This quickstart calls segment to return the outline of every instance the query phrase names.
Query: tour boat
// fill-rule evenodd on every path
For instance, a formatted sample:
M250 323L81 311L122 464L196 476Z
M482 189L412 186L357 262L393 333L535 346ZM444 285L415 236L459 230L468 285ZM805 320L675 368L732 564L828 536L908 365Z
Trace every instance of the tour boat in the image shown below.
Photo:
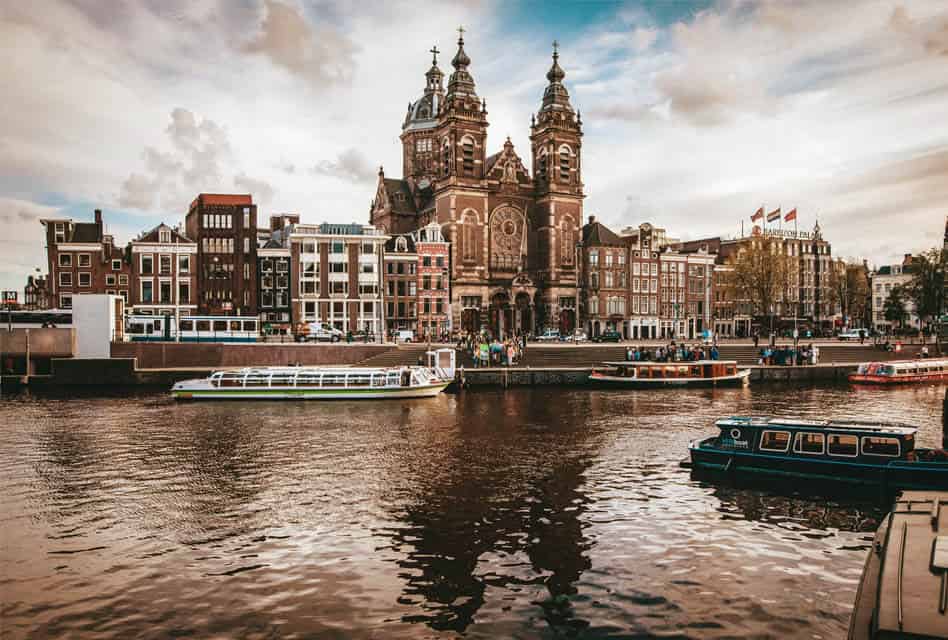
M302 399L307 400L409 398L433 397L443 391L452 381L438 375L435 369L418 366L404 366L391 368L323 367L284 367L250 368L214 372L208 378L182 381L172 385L172 396L177 399Z
M877 530L865 564L849 626L848 640L880 640L888 638L948 639L948 492L909 491L898 497L890 513Z
M850 382L858 384L892 384L913 383L948 382L948 358L925 358L923 359L905 360L882 362L872 362L860 364L856 372L849 375Z
M690 466L696 470L824 481L836 481L860 485L874 485L886 489L948 489L948 451L915 448L916 428L904 425L844 420L769 419L764 417L729 417L717 421L719 435L694 441L690 445Z
M590 375L590 381L596 383L605 383L612 385L643 388L673 386L741 386L749 383L750 369L738 369L737 362L732 360L700 360L696 361L666 362L634 361L607 362L603 363L608 370L594 370Z

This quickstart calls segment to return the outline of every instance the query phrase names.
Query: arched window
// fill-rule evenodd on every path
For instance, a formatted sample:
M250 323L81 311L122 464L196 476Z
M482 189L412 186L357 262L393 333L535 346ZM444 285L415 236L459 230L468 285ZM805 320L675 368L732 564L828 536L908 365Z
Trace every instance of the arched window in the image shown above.
M573 226L573 221L571 217L567 216L561 223L560 242L560 247L561 264L568 266L574 264L575 246L576 238Z
M404 237L397 237L396 240L396 251L401 252L407 252L407 245L406 241Z
M444 176L448 176L450 173L451 151L449 139L444 137L442 144L442 168Z
M559 149L559 177L560 181L568 183L570 180L570 159L571 151L569 147L563 144Z
M462 140L462 164L465 175L474 175L474 150L475 146L474 141L471 137L465 136Z
M537 175L540 179L544 181L547 179L548 169L548 160L546 150L542 149L539 154L537 161Z
M462 222L462 256L464 261L476 261L476 218L470 214L464 214Z

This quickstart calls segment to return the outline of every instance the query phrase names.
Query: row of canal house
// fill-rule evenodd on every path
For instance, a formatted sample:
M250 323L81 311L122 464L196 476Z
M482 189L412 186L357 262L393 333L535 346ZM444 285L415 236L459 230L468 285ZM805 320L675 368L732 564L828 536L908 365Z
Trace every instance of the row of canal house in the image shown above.
M678 241L668 237L665 230L646 223L616 233L592 216L582 230L582 240L580 317L585 319L585 330L592 338L607 332L617 332L627 339L690 339L700 336L705 329L713 329L714 272L716 255L703 248L683 250Z

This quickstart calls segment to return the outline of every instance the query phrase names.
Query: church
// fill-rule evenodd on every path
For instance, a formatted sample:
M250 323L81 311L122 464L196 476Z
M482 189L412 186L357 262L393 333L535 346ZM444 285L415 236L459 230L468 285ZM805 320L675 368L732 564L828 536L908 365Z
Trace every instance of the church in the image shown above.
M454 70L445 88L435 49L422 96L409 104L402 127L403 178L388 178L380 168L377 190L370 209L370 223L392 235L415 231L433 222L440 225L443 235L450 243L450 309L453 327L472 332L484 326L500 337L555 328L568 333L576 326L578 244L583 212L583 187L581 169L582 119L570 104L556 42L539 111L531 116L530 165L526 166L509 139L494 153L487 153L487 102L477 95L470 59L464 48L463 29L459 29L458 50L451 63Z

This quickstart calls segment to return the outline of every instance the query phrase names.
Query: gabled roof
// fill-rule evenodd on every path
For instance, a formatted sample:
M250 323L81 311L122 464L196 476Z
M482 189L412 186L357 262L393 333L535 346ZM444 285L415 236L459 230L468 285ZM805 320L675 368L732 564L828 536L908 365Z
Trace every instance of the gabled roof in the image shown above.
M71 228L71 234L67 237L67 242L78 243L100 243L102 239L100 226L95 223L74 223Z
M391 237L387 240L385 246L385 250L386 254L415 253L416 253L415 243L411 234L402 234ZM402 238L406 241L405 246L405 251L402 252L396 251L397 239Z
M189 243L193 244L194 242L185 236L179 231L172 228L163 222L149 231L144 233L135 240L136 243L155 243L159 242L159 233L163 228L171 232L171 243Z
M399 214L413 214L417 213L414 199L407 181L402 179L383 178L383 183L387 197L393 211Z
M583 243L587 246L596 246L603 245L622 246L624 243L620 237L603 224L597 221L585 225L582 230Z

